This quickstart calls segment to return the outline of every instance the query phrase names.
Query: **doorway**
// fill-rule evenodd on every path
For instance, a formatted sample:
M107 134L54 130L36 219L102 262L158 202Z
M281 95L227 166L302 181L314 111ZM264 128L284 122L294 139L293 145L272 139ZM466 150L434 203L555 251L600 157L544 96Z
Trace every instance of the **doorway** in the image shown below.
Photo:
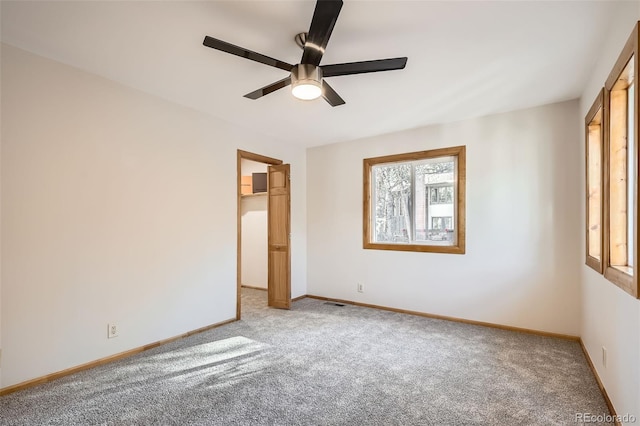
M241 319L241 298L242 288L245 279L255 280L259 287L265 287L260 275L264 269L263 263L267 264L266 279L269 306L288 309L290 305L290 259L289 238L290 222L289 165L282 164L281 160L245 151L237 150L237 300L236 319ZM243 266L243 256L246 263L249 258L243 248L243 243L249 249L247 235L242 233L254 231L266 233L267 247L252 248L250 255L259 257L255 271ZM259 223L263 219L266 208L266 223ZM266 188L263 181L266 176ZM256 225L256 215L259 220ZM252 173L255 169L259 173ZM260 173L263 169L267 173Z

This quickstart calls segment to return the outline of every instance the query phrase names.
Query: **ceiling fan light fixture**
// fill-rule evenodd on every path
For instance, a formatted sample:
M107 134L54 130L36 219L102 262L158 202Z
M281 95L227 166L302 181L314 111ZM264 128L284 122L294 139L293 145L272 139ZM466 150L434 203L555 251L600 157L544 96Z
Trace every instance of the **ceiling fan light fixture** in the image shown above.
M312 100L316 99L321 96L322 91L319 82L310 81L305 83L300 83L292 87L292 94L297 98L303 100Z
M291 74L292 95L295 97L302 100L311 100L316 99L322 95L322 72L320 68L309 64L300 64L293 67Z

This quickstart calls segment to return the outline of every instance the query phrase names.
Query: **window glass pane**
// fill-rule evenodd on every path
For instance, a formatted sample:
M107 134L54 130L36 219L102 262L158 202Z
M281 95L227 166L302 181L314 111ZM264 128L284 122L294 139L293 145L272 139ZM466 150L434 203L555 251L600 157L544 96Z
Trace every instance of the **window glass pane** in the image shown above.
M614 267L632 276L633 272L631 266L632 262L634 225L633 221L634 209L634 195L633 186L635 182L635 162L633 152L633 147L636 143L633 139L634 111L632 98L634 93L633 83L633 58L631 58L614 84L609 94L609 206L609 265Z
M396 163L372 166L372 182L374 186L373 190L372 205L373 212L372 216L373 238L374 242L409 242L412 230L411 223L410 206L412 193L411 178L412 167L410 163Z
M588 252L591 257L601 260L601 204L602 198L601 175L602 141L602 108L596 114L588 127L588 199Z
M627 132L627 148L628 156L627 160L628 164L627 170L628 174L627 195L628 205L632 207L634 198L635 174L634 147L635 143L634 138L634 123L635 119L634 96L634 85L633 81L627 90L628 103L627 104L627 121L628 125ZM629 267L633 267L633 261L634 257L633 248L634 244L633 239L635 229L634 224L633 210L629 209L627 216L627 263Z
M374 242L404 243L426 243L440 245L453 245L455 241L455 184L456 158L448 156L419 161L377 165L372 167L372 173L374 185L373 226L375 231Z
M455 188L456 158L448 156L415 162L416 208L416 221L415 225L416 233L415 238L417 242L439 245L455 245L455 228L454 221L456 205L455 200Z

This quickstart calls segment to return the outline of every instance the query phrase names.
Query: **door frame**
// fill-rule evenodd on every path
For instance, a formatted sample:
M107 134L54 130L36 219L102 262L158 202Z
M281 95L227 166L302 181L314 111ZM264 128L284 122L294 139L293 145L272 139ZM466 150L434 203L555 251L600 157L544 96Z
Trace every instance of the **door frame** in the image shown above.
M242 253L242 210L241 183L242 169L241 164L243 159L267 164L268 165L282 165L284 161L273 158L238 149L237 152L237 270L236 274L237 278L236 320L241 320L241 297L242 265L241 261Z

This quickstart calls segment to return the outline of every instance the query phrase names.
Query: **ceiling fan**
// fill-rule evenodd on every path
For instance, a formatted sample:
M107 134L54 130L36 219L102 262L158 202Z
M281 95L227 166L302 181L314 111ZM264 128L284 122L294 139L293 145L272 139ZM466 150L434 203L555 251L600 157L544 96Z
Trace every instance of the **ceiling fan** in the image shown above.
M305 100L312 100L321 96L333 107L346 103L324 79L328 77L403 69L407 61L407 57L365 61L327 65L319 65L343 4L342 0L318 0L308 33L301 33L295 36L296 43L304 50L299 64L293 65L205 35L203 44L208 47L258 62L287 71L291 74L283 79L244 95L244 97L254 100L287 86L292 85L292 94L297 98Z

